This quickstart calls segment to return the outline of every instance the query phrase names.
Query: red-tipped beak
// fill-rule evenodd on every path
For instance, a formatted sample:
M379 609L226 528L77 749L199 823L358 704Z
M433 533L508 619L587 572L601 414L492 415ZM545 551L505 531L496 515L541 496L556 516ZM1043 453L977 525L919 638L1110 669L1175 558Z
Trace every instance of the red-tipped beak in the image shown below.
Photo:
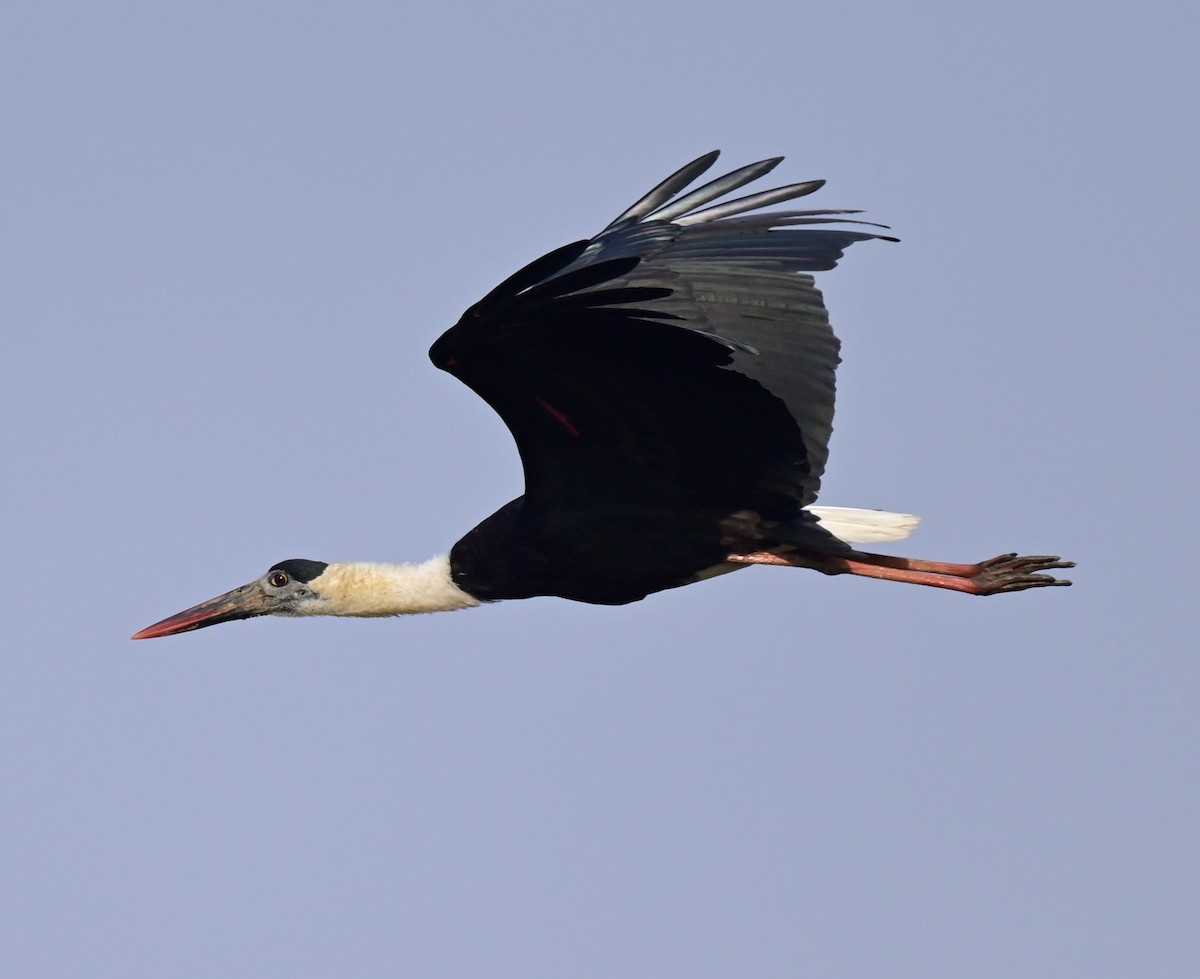
M131 636L135 640L161 637L198 629L224 622L267 614L269 610L260 587L256 582L232 590L218 597L178 613L145 628Z

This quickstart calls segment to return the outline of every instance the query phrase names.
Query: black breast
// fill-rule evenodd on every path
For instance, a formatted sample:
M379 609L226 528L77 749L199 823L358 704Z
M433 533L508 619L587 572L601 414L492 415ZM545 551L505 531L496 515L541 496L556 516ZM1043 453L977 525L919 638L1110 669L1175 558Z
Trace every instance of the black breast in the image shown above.
M555 509L542 512L524 497L510 503L477 526L454 546L450 555L452 577L458 586L483 601L553 596L594 604L624 604L637 601L652 593L686 583L699 572L720 562L728 551L721 543L720 511L698 508L590 507L585 510Z

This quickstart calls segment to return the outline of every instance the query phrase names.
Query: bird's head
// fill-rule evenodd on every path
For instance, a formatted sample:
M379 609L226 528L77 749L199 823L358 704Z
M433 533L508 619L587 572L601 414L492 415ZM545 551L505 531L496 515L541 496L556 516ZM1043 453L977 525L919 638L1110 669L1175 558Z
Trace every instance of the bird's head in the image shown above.
M324 562L302 559L292 559L277 563L258 579L157 622L133 635L133 639L157 638L202 628L224 622L264 615L300 616L328 614L327 597L322 591L321 578L330 566Z

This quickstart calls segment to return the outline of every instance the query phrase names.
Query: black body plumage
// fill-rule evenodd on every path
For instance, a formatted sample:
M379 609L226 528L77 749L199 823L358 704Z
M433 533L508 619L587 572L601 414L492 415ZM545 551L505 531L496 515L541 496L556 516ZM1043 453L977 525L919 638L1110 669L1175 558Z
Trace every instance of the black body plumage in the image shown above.
M790 542L833 553L845 547L802 511L816 499L831 430L838 345L810 272L833 268L848 244L884 235L858 230L810 227L843 221L835 211L758 212L762 206L812 192L821 182L794 185L713 206L711 202L768 171L778 160L752 165L671 201L716 158L711 153L664 181L596 237L559 248L514 274L473 307L431 347L432 362L465 382L498 412L514 436L525 469L526 493L476 527L451 550L451 571L457 585L483 601L549 595L603 604L624 603L693 580L733 551Z

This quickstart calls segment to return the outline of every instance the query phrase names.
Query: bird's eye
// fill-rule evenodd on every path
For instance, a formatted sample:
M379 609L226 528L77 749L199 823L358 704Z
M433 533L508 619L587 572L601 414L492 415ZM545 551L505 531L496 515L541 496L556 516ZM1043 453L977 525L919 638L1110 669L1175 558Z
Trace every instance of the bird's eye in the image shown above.
M281 571L277 571L270 575L269 582L271 585L277 588L281 588L289 583L289 576L285 573Z

